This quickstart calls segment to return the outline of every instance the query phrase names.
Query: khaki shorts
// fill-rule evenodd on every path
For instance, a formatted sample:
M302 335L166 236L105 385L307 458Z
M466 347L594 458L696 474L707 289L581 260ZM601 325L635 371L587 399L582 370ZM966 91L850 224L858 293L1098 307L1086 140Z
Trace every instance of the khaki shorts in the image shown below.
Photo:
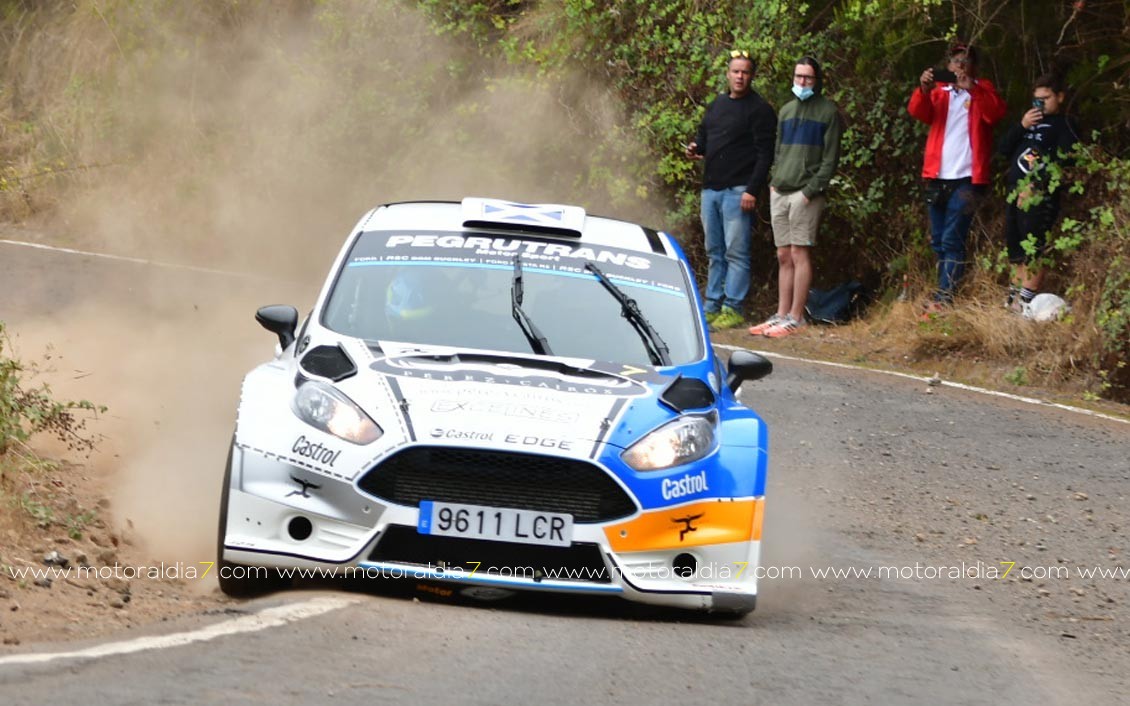
M805 203L803 192L799 190L791 193L781 193L775 190L770 190L770 211L775 247L800 246L814 246L821 215L826 203L826 199L822 194Z

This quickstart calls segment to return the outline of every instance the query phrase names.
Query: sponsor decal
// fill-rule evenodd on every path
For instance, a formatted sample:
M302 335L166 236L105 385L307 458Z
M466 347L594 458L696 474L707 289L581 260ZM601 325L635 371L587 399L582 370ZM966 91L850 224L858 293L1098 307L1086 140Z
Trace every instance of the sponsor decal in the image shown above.
M568 451L573 449L572 441L531 435L516 434L512 433L505 436L503 440L507 443L523 446L542 448L550 448Z
M292 452L327 466L333 467L341 452L340 450L335 451L318 443L309 442L304 435L298 438L294 443L292 447Z
M480 400L467 400L463 401L440 399L434 401L431 407L432 412L441 413L460 412L478 414L487 414L565 424L577 421L580 416L575 412L547 407L508 402L496 402Z
M321 485L310 482L295 476L291 474L290 479L300 485L300 490L294 490L283 497L288 497L296 495L305 498L311 498L307 491L311 489L317 490L321 488Z
M385 243L386 248L393 251L411 248L434 248L470 251L479 256L495 256L512 257L519 252L524 258L550 260L570 259L579 261L582 265L585 261L622 266L638 270L645 270L651 268L651 261L646 257L626 251L618 251L582 246L576 246L503 237L491 237L452 235L397 235L388 237Z
M679 531L679 536L680 542L684 541L684 538L687 533L697 531L698 527L692 526L694 521L703 517L705 513L700 513L700 514L679 518L672 518L672 522L677 523L684 523L685 527Z
M667 500L698 494L709 490L705 470L696 474L685 474L682 478L676 479L667 478L662 481L661 490L662 497Z
M484 441L492 441L494 437L494 433L453 429L433 428L430 433L431 437L437 439L463 440Z
M433 361L419 357L383 358L371 363L370 368L380 373L397 377L440 382L472 382L508 386L516 386L537 390L592 395L627 396L644 396L649 390L644 384L608 373L576 376L565 373L558 376L551 376L540 370L532 369L525 370L519 369L497 372L485 366L456 362L437 364Z
M420 583L415 586L417 591L425 593L430 593L440 597L447 598L451 597L454 593L454 589L449 589L444 587Z

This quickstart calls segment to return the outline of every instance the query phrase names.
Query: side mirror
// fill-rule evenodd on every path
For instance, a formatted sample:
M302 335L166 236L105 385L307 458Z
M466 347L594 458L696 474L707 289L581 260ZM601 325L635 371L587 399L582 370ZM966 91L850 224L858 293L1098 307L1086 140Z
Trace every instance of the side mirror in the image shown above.
M735 393L743 382L757 380L765 377L771 373L773 368L771 361L759 354L746 350L736 350L731 354L727 366L727 373L726 385Z
M277 334L281 347L284 351L295 340L298 321L298 312L294 307L285 305L273 305L260 308L256 313L255 318L265 329Z

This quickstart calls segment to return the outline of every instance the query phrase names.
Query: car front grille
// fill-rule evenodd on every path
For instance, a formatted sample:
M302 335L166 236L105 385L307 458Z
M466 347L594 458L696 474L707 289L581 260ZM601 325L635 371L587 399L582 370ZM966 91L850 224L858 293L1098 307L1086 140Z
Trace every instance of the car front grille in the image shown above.
M415 566L505 577L607 584L612 582L599 545L591 543L574 543L567 547L532 545L419 534L414 527L390 525L369 557L370 561Z
M637 509L636 503L608 473L591 463L573 459L490 450L422 446L410 448L397 453L368 471L358 483L362 491L392 503L414 506L425 500L570 514L576 523L606 522L632 515Z

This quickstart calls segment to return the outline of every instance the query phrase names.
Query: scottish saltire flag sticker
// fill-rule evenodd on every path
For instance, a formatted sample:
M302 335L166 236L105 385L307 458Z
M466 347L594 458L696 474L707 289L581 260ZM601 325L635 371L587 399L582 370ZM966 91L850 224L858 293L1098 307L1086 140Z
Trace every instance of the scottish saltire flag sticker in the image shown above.
M502 223L535 227L546 227L582 231L584 226L585 212L581 207L553 204L525 204L499 200L480 198L466 198L462 201L464 220L480 223Z
M510 203L499 203L483 202L483 215L492 220L509 220L548 225L560 225L564 217L564 212L562 208L553 206Z

